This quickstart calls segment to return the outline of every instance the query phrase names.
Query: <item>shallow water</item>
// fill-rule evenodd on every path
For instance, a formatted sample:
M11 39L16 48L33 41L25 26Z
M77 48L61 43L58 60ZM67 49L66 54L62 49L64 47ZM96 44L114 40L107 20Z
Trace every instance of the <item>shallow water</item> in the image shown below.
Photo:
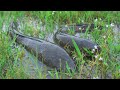
M23 51L25 51L25 55L23 59L22 64L24 68L25 72L26 73L32 78L41 78L39 77L40 75L39 71L40 71L42 75L43 73L47 74L47 77L45 78L50 78L48 79L52 78L48 72L50 70L51 70L53 69L49 67L44 64L35 58L36 57L25 50ZM115 27L113 27L114 39L115 43L114 41L115 44L120 44L119 41L120 43L119 39L120 41L120 27L119 25L115 25ZM54 33L55 32L51 33L53 32L49 33L51 32L47 33L45 33L45 35L44 40L54 43L53 37ZM83 33L77 33L74 35L81 38L85 38L88 39L92 41L93 39L93 37L89 34L87 34L87 36ZM36 24L35 20L32 24L40 30L44 32L46 31L46 30L45 26L44 26L37 24ZM58 26L56 25L55 29L52 31L54 31L58 30ZM120 56L117 56L117 60L120 61ZM111 78L111 74L109 74L108 78ZM22 30L19 32L21 32L24 30L22 29L23 30L19 29ZM19 27L21 26L18 27L20 28L23 26ZM39 25L39 27L36 26ZM90 76L91 78L93 77L91 76ZM40 39L40 36L39 37ZM94 73L94 70L93 71Z

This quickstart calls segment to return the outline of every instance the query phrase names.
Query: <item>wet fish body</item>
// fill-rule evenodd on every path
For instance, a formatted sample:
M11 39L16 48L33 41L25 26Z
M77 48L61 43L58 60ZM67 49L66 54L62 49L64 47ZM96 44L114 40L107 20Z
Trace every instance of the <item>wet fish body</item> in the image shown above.
M80 50L84 50L82 49L85 48L89 50L95 49L94 45L95 46L97 46L99 53L100 51L100 46L99 46L91 41L86 39L75 37L77 36L73 36L66 34L57 32L54 37L54 41L59 45L62 47L66 46L66 45L70 46L70 49L73 50L75 49L74 45L72 41L73 38L74 40L78 46Z
M12 38L15 36L16 36L16 42L23 45L28 51L32 53L36 56L38 56L39 61L40 60L42 60L43 63L50 67L55 68L58 70L65 70L66 68L66 63L67 63L71 70L75 69L75 65L73 61L68 54L64 49L52 43L39 39L27 36L25 36L19 33L14 29L10 31L10 34Z

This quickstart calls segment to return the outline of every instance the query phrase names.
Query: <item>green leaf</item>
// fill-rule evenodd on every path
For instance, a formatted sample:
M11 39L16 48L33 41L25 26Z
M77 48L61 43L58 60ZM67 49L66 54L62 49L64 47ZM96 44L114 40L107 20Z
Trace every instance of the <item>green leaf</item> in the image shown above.
M79 57L80 57L81 59L82 55L78 46L73 38L72 37L72 41L74 45L75 49L77 52Z

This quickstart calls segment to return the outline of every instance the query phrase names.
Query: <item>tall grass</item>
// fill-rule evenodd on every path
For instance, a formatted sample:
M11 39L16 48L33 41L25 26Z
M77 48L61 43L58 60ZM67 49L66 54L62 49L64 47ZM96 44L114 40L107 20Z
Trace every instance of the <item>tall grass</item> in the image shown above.
M93 36L93 40L101 46L102 50L101 52L95 60L90 61L83 58L83 55L77 46L73 39L73 43L75 46L75 50L73 56L75 56L76 57L78 72L70 72L68 69L68 72L59 72L55 70L49 71L49 75L53 78L61 79L64 78L85 78L113 78L117 79L120 78L120 42L118 39L118 44L114 45L114 38L111 27L106 28L106 24L110 26L111 23L115 23L119 24L120 20L120 12L118 11L67 11L0 11L0 62L0 78L10 79L13 78L13 79L20 78L35 78L30 75L26 73L24 66L23 68L22 59L23 61L25 51L20 49L20 48L24 48L21 46L17 46L16 48L15 41L11 40L7 33L10 22L14 20L14 21L21 20L21 26L19 31L26 35L32 36L44 39L48 34L54 32L56 23L58 26L63 25L77 24L86 23L94 23L97 25L102 25L104 29L100 30L97 28L90 34ZM46 78L47 74L43 74L39 71L39 67L37 67L36 72L38 72L38 76L37 78ZM41 28L44 24L45 26L45 30L41 32ZM99 60L100 56L104 60ZM85 33L87 38L87 33ZM98 19L97 20L97 21L94 20Z

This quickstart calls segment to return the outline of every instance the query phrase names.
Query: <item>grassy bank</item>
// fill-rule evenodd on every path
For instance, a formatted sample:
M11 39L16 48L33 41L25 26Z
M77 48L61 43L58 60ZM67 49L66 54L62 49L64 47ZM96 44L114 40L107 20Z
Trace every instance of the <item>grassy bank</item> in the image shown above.
M118 39L116 45L114 45L115 41L113 37L114 37L112 30L111 23L118 24L120 24L120 12L114 11L86 11L36 11L1 11L0 14L0 64L0 78L14 78L35 78L25 72L25 70L21 62L18 67L18 61L22 62L24 58L23 58L25 53L23 47L21 46L13 48L12 47L13 44L15 44L14 40L10 40L10 38L7 34L8 28L11 21L19 19L22 23L20 28L22 33L26 35L42 38L44 39L47 34L51 32L53 32L55 26L57 23L58 26L63 25L87 23L95 23L103 26L104 27L101 32L97 29L93 32L91 34L93 38L93 41L97 42L102 48L102 52L97 56L95 61L90 61L82 58L83 55L78 50L74 52L73 53L73 57L76 57L77 64L78 68L79 68L77 73L75 72L72 73L68 71L67 73L58 72L55 70L49 72L51 76L58 78L64 78L62 74L67 75L71 78L99 78L113 78L117 79L120 78L120 42ZM42 75L41 72L38 72L38 78L46 78L46 74ZM42 25L45 25L46 30L42 31L40 30ZM101 59L101 60L98 59L102 58Z

